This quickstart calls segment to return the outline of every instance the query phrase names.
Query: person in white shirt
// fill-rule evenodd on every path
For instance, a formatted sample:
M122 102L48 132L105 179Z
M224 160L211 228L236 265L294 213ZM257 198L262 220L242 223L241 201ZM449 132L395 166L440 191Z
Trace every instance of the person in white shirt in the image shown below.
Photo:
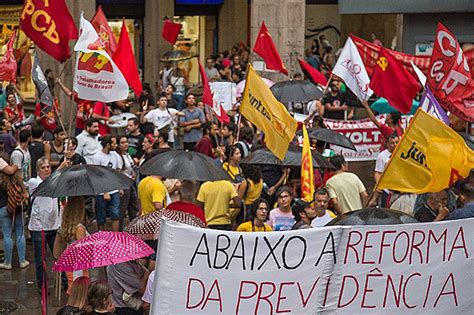
M39 291L41 290L44 280L47 275L44 271L45 266L43 266L43 257L45 254L42 249L43 233L44 231L44 240L51 252L53 251L55 239L60 225L59 202L57 198L43 197L35 197L32 202L30 218L28 228L31 234L33 245L35 262L37 286ZM38 186L51 175L51 169L49 161L45 157L41 157L37 162L36 167L38 176L29 180L27 185L30 195L32 195Z
M311 224L312 227L320 227L324 226L331 221L336 217L331 211L327 210L329 199L329 195L326 189L323 188L316 191L314 195L314 200L311 207L315 210L315 217L312 219Z
M99 230L104 230L105 226L107 213L109 214L112 221L112 231L118 232L120 228L120 222L121 218L120 209L120 194L118 190L115 190L107 193L96 195L96 218ZM115 151L117 147L117 140L115 136L107 135L101 139L102 150L98 151L92 158L92 164L118 169L119 162L118 161L120 157L118 155Z
M99 142L99 121L93 118L85 120L85 130L81 131L83 132L77 136L78 145L77 146L76 151L79 155L83 156L87 163L88 164L93 164L93 156L102 149L102 148Z
M374 173L374 178L376 183L379 181L385 168L389 161L395 148L399 142L400 138L395 132L387 138L386 145L386 149L384 150L377 156ZM378 204L379 206L389 208L389 205L387 205L388 197L390 192L387 190L382 191L375 191L372 196L371 200L369 202L368 206L375 206Z
M177 124L177 116L184 116L184 114L173 108L167 108L168 100L165 94L161 94L158 99L157 103L158 107L157 108L147 112L145 111L142 112L140 118L140 123L144 124L148 122L154 123L155 131L161 131L159 132L168 131L168 143L172 148L174 144L174 134L175 128Z
M135 168L136 167L132 158L128 152L128 140L127 136L121 136L119 138L117 150L118 162L118 169L122 174L136 181L137 175ZM126 214L128 213L129 220L131 221L137 216L139 208L138 203L138 198L136 189L133 184L129 189L124 190L122 195L120 199L120 209L122 220L121 218L120 230L124 229L123 228L123 220Z
M31 174L31 156L28 147L29 143L31 140L31 132L26 129L20 131L19 138L19 144L12 152L10 158L10 162L18 167L21 171L22 179L25 184L30 178Z

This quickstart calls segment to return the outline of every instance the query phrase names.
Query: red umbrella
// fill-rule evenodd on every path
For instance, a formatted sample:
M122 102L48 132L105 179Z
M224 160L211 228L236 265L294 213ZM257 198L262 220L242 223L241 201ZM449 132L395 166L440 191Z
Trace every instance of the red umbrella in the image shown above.
M127 225L125 231L143 240L154 240L158 239L162 218L166 218L172 221L178 222L190 225L192 226L204 228L206 225L203 211L195 205L185 202L174 202L164 209L154 211L148 214L136 218Z
M66 248L54 265L53 271L73 271L89 269L111 265L129 261L145 257L154 253L154 250L146 244L140 239L126 232L119 232L99 231L73 243Z

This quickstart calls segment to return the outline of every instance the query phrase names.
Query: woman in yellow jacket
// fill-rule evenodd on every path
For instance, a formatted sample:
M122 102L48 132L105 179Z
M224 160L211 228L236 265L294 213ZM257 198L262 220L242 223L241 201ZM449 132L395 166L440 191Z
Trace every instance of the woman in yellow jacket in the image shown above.
M254 165L247 164L243 164L241 167L244 179L240 184L237 191L240 199L242 203L241 209L236 219L238 225L248 220L251 216L251 211L252 205L261 195L263 187L263 182L261 169Z

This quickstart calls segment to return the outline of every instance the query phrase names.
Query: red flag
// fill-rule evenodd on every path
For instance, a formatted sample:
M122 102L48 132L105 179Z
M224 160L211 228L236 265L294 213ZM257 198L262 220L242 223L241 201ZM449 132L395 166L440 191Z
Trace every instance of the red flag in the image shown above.
M400 61L399 61L385 49L381 47L378 60L370 81L370 87L374 92L376 94L387 99L390 105L406 115L411 109L413 100L420 89L420 86L416 79L405 69Z
M441 106L462 119L474 122L474 81L472 78L468 63L458 42L455 36L450 30L440 23L438 23L438 27L429 68L427 83L429 87Z
M273 70L277 70L286 75L288 75L288 72L280 57L271 37L270 33L268 31L264 22L263 21L257 38L255 44L253 48L254 52L264 59L267 68Z
M306 77L308 77L310 81L316 85L317 84L321 84L319 85L326 86L327 84L327 80L325 76L320 72L316 69L304 61L300 59L298 59L299 64Z
M122 25L120 36L117 48L113 56L113 60L124 76L127 82L133 90L136 96L139 96L142 92L142 85L140 81L139 75L131 43L129 38L128 31L126 25L125 20L123 20Z
M64 0L51 0L47 1L41 0L29 0L24 3L21 15L21 28L29 38L33 40L37 46L57 60L63 62L70 57L69 41L78 38L78 32L73 19Z
M221 104L218 104L214 101L213 96L207 76L204 67L198 62L201 79L203 90L202 100L204 104L210 106L213 110L217 119L224 124L228 124L230 121L230 119L223 108Z
M102 48L111 56L113 56L117 48L117 43L114 35L108 23L105 15L100 5L99 6L95 14L91 21L91 23L99 36L100 46Z
M182 27L183 26L179 23L175 23L169 20L165 20L162 31L162 37L167 41L174 45L175 44Z
M0 60L0 81L9 81L16 82L17 63L14 56L13 51L13 45L15 41L16 35L16 30L11 35L9 40L7 44L7 50L4 56Z

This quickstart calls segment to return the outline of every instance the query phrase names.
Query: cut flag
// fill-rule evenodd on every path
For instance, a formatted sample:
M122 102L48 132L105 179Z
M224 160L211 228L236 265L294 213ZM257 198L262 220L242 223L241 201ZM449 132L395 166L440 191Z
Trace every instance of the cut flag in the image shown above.
M142 83L141 83L131 43L129 37L127 27L124 19L123 18L121 31L118 45L115 53L113 56L113 60L122 73L126 80L133 90L137 98L142 92Z
M374 92L370 89L370 79L366 69L358 50L351 37L348 38L334 68L333 73L343 79L348 88L361 100L367 101Z
M441 121L420 109L419 108L395 150L380 179L376 186L376 190L387 189L418 194L430 192L437 192L447 188L459 179L466 178L474 166L474 152L468 148L461 136Z
M268 31L264 22L263 22L253 48L253 51L261 57L265 62L268 69L280 71L280 72L288 76L288 72L277 50L270 34Z
M199 67L201 80L203 88L202 100L204 104L210 106L215 114L216 118L223 124L228 124L230 121L230 119L223 108L221 104L220 104L214 99L206 73L204 67L198 62Z
M445 124L449 126L450 124L449 118L446 113L439 104L437 100L430 90L428 86L427 88L426 86L425 91L420 100L419 107L423 109L426 112L434 116L445 123Z
M21 28L28 37L34 41L37 46L57 60L63 62L70 57L69 41L78 38L78 32L73 19L64 0L51 0L47 1L41 0L30 0L25 2L22 10L20 23ZM41 20L41 26L38 25L39 20Z
M301 174L301 195L302 199L308 202L312 201L314 197L315 188L314 183L314 170L312 162L313 157L312 156L310 142L307 130L305 125L303 123L303 146L302 151Z
M420 89L420 86L416 79L406 70L400 62L385 49L381 46L378 60L370 81L370 88L379 96L386 98L391 105L403 114L410 112L413 100Z
M77 57L75 71L73 79L73 89L78 93L78 98L91 101L112 102L127 99L129 87L123 75L112 59L105 50L98 49L98 45L100 40L98 35L90 22L84 19L83 15L81 15L81 34L74 48L77 52Z
M47 81L41 68L39 64L38 58L38 54L35 54L34 63L32 69L32 79L38 92L38 97L41 103L47 107L42 111L46 112L52 109L54 103L54 99L48 85Z
M162 33L162 37L167 41L173 45L175 44L182 27L183 26L179 23L175 23L169 20L165 20L163 26Z
M438 23L438 27L430 63L428 74L427 84L443 108L461 118L470 122L474 122L474 82L467 61L459 44L455 36L450 30L440 23Z
M100 42L100 46L111 56L113 56L117 48L117 43L114 35L109 25L105 15L102 9L101 5L99 5L95 14L91 21L91 23L96 31L99 37Z
M265 142L268 149L281 160L283 160L288 149L290 141L293 139L297 128L297 122L288 112L284 105L278 101L262 79L261 79L250 64L247 69L246 85L244 91L242 101L240 107L240 113L251 122L264 132L265 136Z
M327 80L325 76L323 74L313 67L306 62L300 59L298 59L299 64L304 74L312 83L316 85L319 84L323 86L327 86Z
M17 63L13 53L13 47L16 37L17 31L13 31L7 44L7 49L4 55L0 60L0 81L5 81L16 82L17 67Z

